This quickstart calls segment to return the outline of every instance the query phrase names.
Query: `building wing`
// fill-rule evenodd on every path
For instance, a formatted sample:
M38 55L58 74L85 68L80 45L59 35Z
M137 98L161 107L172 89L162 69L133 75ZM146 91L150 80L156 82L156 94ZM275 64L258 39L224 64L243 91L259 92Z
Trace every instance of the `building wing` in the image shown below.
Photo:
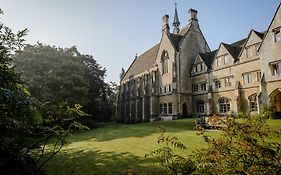
M141 55L137 57L136 57L132 64L131 64L129 68L122 79L122 80L126 80L130 78L131 76L139 74L148 70L151 68L155 67L155 61L156 57L160 44L158 44L156 45Z

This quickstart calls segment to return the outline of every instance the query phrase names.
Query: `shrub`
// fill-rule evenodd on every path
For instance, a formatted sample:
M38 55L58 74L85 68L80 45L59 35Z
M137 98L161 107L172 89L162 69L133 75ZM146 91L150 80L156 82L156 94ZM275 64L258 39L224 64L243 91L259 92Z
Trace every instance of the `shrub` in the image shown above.
M165 146L154 151L147 155L154 158L155 162L166 168L170 174L219 174L278 174L281 170L281 154L280 143L271 139L274 135L280 137L280 131L271 131L267 124L268 115L263 114L255 116L242 116L243 119L238 122L234 120L225 120L226 127L220 129L223 131L221 137L214 139L206 135L204 129L200 128L198 134L202 135L205 141L210 146L207 148L198 150L193 154L186 156L186 158L176 154L172 149L177 149L182 150L183 154L188 154L185 152L186 147L177 140L177 138L163 135L163 128L162 133L158 140L158 143L165 143Z

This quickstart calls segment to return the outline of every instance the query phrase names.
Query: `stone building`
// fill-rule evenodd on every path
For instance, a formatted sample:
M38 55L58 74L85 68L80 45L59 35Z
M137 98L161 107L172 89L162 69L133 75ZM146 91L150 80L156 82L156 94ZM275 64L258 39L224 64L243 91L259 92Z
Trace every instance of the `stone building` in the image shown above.
M169 20L169 15L163 16L162 36L160 42L144 53L136 58L122 77L120 84L119 112L125 122L140 122L154 120L160 118L165 119L169 119L181 117L190 117L203 116L215 114L223 115L230 114L234 115L241 111L248 113L258 113L263 105L270 103L274 105L276 114L280 116L281 110L281 11L280 4L267 30L263 32L251 30L247 37L231 44L221 43L218 49L211 51L199 26L196 10L192 9L188 10L189 23L181 29L176 7L173 23L173 32L170 31Z

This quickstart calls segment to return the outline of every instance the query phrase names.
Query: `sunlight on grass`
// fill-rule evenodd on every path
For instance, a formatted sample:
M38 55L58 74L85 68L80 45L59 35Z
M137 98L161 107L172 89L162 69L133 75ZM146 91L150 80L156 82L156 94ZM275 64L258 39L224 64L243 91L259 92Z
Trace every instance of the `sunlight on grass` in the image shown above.
M156 175L165 174L162 168L152 163L150 159L144 157L144 155L150 152L158 147L157 140L160 135L158 130L158 126L163 126L167 130L166 135L172 135L178 137L180 141L187 146L189 153L196 150L207 146L202 137L197 135L193 129L194 127L194 119L184 119L165 122L141 123L143 124L130 125L114 123L101 123L98 129L73 134L67 139L68 143L64 146L62 150L55 158L48 162L45 168L48 174L52 175L75 174L84 175L88 174L95 175L107 175L124 174L129 169L133 169L135 174L143 174ZM281 126L281 121L276 122L275 121L269 121L270 126L277 128ZM221 133L214 131L212 131L207 133L213 137L218 137Z

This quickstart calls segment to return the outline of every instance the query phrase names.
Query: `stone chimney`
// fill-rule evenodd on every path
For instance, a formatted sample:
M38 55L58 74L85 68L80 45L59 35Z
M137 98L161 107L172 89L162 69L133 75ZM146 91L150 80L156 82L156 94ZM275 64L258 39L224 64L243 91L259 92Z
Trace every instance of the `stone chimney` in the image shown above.
M197 14L198 14L197 10L193 9L191 9L188 11L189 15L189 22L196 21L198 21Z
M168 33L170 32L169 21L169 15L165 15L162 17L163 23L162 31Z

